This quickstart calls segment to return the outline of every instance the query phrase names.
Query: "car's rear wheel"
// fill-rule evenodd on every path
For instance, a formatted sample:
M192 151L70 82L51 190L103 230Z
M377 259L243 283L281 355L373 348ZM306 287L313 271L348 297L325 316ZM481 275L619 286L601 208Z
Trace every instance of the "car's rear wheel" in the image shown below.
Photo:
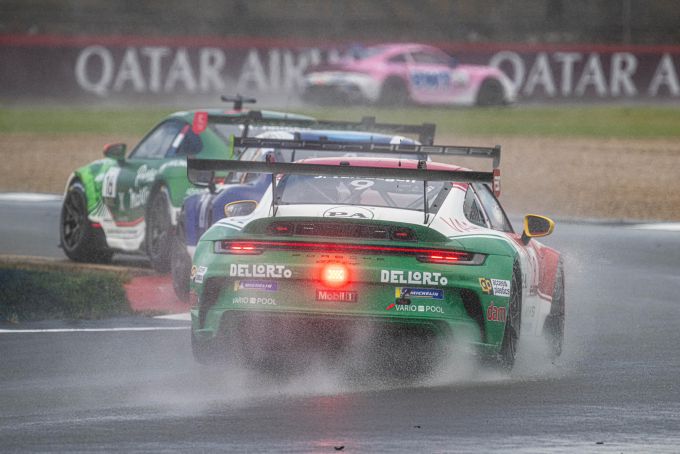
M60 219L60 243L65 253L71 260L83 262L96 262L101 263L110 261L113 252L106 248L103 231L93 228L88 218L87 202L84 188L81 182L77 180L70 184L63 201Z
M557 271L550 314L547 317L544 326L544 333L549 345L551 357L554 359L560 356L562 352L564 338L565 320L565 301L564 278L564 273L561 265Z
M497 364L500 368L509 372L513 368L516 358L520 335L521 325L521 315L522 285L519 264L513 265L513 272L510 295L506 319L506 323L501 347L496 358Z
M393 107L405 106L409 101L409 94L408 89L403 81L397 78L389 78L384 82L378 99L378 103L383 106L395 106Z
M147 252L151 262L152 267L157 271L163 273L170 271L170 260L172 241L172 225L170 215L170 203L167 189L163 186L152 194L147 211L147 228L146 232Z
M195 361L201 364L206 365L216 364L222 362L224 359L224 355L220 355L219 343L218 339L198 340L192 332L191 341L192 353Z
M504 91L503 87L499 81L495 79L486 79L482 84L477 95L477 106L499 106L505 104Z
M192 266L191 259L187 250L185 242L185 237L181 220L180 220L177 231L172 237L171 246L172 248L170 262L171 260L171 273L173 281L173 286L176 296L182 301L188 301L189 296L191 267Z

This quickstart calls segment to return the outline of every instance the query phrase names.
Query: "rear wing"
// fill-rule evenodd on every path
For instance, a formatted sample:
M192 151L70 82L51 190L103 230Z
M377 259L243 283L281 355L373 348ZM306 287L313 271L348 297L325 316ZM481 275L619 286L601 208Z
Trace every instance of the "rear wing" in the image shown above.
M483 147L444 145L382 144L367 142L332 141L310 141L243 137L234 139L233 143L234 147L251 148L265 148L324 151L339 153L356 153L413 155L413 159L425 160L428 156L455 156L491 159L494 170L500 167L501 149L500 144L493 147Z
M460 171L466 175L478 174L487 176L485 182L491 184L494 193L498 198L501 192L500 181L500 168L501 148L499 144L493 147L480 147L448 145L379 144L368 142L330 141L313 141L255 138L234 138L231 145L235 148L266 148L322 151L331 153L384 154L398 154L412 157L420 161L425 161L428 156L455 156L479 158L492 160L493 172L480 172ZM264 167L256 165L261 163L234 160L216 159L201 159L188 156L188 179L194 184L201 186L210 184L205 171L230 171L274 173L274 167ZM375 173L364 176L378 175L385 169L371 167ZM265 163L269 166L287 164L285 163ZM286 173L283 166L278 173ZM338 170L341 166L329 166ZM239 166L243 166L242 171L235 168ZM462 180L455 180L451 181L466 182ZM395 169L386 169L390 171Z
M398 167L394 168L357 166L342 162L338 165L273 162L270 158L265 162L230 160L221 159L217 160L194 158L190 156L187 160L188 179L195 184L210 184L215 171L262 173L271 174L272 206L274 216L276 212L276 175L289 174L320 176L339 176L387 179L399 179L423 181L423 210L426 224L428 220L427 181L446 181L467 183L478 182L491 184L496 195L500 195L500 170L495 166L492 172L428 169L426 160L420 158L416 169ZM313 142L282 140L255 139L258 143L254 146L277 148L321 150L334 152L343 151L376 153L378 149L382 153L404 153L419 156L424 153L423 147L430 153L492 158L495 164L500 163L500 147L489 148L446 146L385 145L381 144L338 142ZM252 143L249 139L234 139L234 146ZM330 144L333 146L322 148L318 147ZM201 181L207 175L209 179Z
M372 132L378 133L408 135L416 136L419 143L432 145L437 125L431 123L413 124L383 123L376 122L375 117L369 116L363 117L359 122L328 120L317 120L310 117L306 118L300 116L291 118L264 118L262 112L257 110L251 110L244 115L234 116L211 115L206 112L195 112L194 117L194 130L202 131L209 124L236 124L244 126L242 137L246 138L251 125L276 127L325 129L343 131Z

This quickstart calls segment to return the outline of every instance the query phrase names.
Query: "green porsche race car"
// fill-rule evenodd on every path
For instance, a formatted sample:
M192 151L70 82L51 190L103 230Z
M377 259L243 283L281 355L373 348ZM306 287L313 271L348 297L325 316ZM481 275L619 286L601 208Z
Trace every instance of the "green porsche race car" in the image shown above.
M319 120L303 115L271 111L242 110L242 102L255 102L239 96L235 98L222 97L223 101L234 102L234 109L226 111L217 109L197 110L173 113L156 125L127 156L125 144L107 145L103 158L73 171L66 186L60 221L60 244L69 259L80 261L107 262L116 251L147 254L153 268L160 272L169 272L172 238L184 200L190 195L205 191L187 180L186 157L240 159L242 154L231 145L232 136L247 137L274 130L303 130L312 128L357 131L384 131L415 135L421 143L432 143L435 128L433 124L411 125L376 123L374 117L364 117L360 122L327 120ZM222 183L230 183L230 174L226 173L214 179L212 188Z
M547 337L554 356L561 352L564 329L564 277L559 253L532 238L550 234L555 226L547 217L526 215L523 232L515 233L496 197L500 192L500 148L442 146L306 143L291 140L268 141L266 146L282 149L334 148L355 152L358 157L315 158L294 163L254 162L189 159L188 173L226 170L272 174L271 187L251 215L222 219L201 237L194 256L190 289L193 354L199 362L209 363L226 357L269 370L315 359L319 349L332 365L341 354L358 350L370 367L385 368L399 376L416 376L431 371L454 341L475 345L482 355L508 370L514 365L520 334ZM424 159L426 155L447 155L491 158L494 162L494 172L478 172ZM361 157L362 153L411 153L416 159Z

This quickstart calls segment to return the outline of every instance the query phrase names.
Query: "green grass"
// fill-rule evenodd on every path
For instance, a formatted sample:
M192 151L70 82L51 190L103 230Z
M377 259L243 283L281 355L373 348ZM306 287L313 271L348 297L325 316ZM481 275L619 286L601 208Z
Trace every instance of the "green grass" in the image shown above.
M439 133L467 135L520 135L609 138L671 138L680 137L680 107L620 106L571 106L551 107L525 106L483 109L473 108L433 108L381 109L367 106L350 108L304 108L291 110L325 119L356 120L365 115L377 116L378 121L414 123L429 122L436 124ZM173 109L158 109L100 110L79 108L71 109L40 109L0 108L0 133L10 132L25 133L108 133L142 135Z
M72 272L48 270L23 269L11 265L7 267L0 267L0 322L4 321L17 322L33 320L58 319L99 319L129 314L131 313L123 286L124 278L117 273L92 271Z

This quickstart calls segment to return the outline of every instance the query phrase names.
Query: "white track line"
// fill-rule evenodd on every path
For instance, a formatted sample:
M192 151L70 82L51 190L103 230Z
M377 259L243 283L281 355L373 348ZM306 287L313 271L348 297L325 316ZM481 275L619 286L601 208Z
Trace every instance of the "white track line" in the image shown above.
M650 223L646 224L635 224L628 227L632 229L645 230L671 231L680 231L680 223Z
M0 201L7 201L30 202L39 202L54 201L58 201L62 200L62 195L55 194L37 193L0 193Z
M189 330L190 326L179 326L177 327L125 327L103 328L68 328L46 329L0 329L0 334L34 333L62 333L85 332L130 332L153 331L185 330Z
M152 318L159 319L170 320L187 321L191 321L191 317L190 313L186 312L188 313L182 313L172 314L159 316L155 316Z

